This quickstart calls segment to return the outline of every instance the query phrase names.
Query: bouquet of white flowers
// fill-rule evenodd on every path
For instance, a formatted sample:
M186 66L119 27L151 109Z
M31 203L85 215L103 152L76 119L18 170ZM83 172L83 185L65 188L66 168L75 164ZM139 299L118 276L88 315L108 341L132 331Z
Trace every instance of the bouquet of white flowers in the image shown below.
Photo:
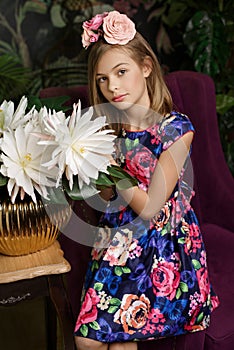
M114 150L114 141L116 137L111 130L107 128L106 117L102 116L92 120L93 110L91 106L83 115L80 102L73 105L73 113L67 117L63 111L51 110L44 106L38 110L33 106L27 113L28 99L23 95L16 110L12 101L4 101L0 106L0 186L6 186L13 204L18 194L22 200L27 193L36 203L37 199L36 193L48 200L55 189L61 188L74 200L86 198L97 193L100 186L112 186L122 179L128 179L128 184L135 185L136 181L119 167L110 165L110 156Z

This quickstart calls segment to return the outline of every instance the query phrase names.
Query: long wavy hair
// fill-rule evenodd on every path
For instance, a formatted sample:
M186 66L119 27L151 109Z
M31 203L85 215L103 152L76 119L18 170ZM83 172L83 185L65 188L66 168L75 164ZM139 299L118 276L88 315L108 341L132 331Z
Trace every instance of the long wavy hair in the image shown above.
M146 79L147 88L149 96L151 110L163 116L171 112L173 105L171 96L164 79L161 67L157 58L151 47L141 34L137 32L134 38L130 42L125 45L115 45L109 44L102 38L95 43L91 45L88 61L88 74L89 94L89 98L91 105L95 106L95 110L99 110L98 114L103 112L107 116L107 120L112 124L113 118L113 113L115 114L114 119L116 123L110 127L115 128L117 135L121 127L121 115L123 112L118 110L114 106L110 105L101 92L96 80L97 66L103 54L108 50L112 50L117 48L122 51L137 63L139 67L143 66L146 57L150 58L151 64L151 73ZM108 109L111 114L112 120L108 119ZM103 110L104 103L106 108ZM100 108L96 107L101 104Z

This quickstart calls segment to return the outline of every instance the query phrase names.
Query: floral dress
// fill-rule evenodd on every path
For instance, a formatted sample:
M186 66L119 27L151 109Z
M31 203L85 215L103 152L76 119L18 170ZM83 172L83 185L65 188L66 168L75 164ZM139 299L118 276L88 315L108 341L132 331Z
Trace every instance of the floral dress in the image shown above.
M219 305L218 298L213 291L209 281L206 260L206 253L197 218L190 204L190 200L194 193L191 188L191 168L188 157L175 188L158 215L150 220L143 220L117 195L111 200L101 220L96 239L92 252L92 258L87 272L82 299L82 304L75 328L75 335L86 337L106 343L128 341L147 340L179 335L189 332L203 330L209 326L211 312ZM118 140L118 158L123 168L133 176L137 178L140 188L147 190L160 154L184 134L190 131L194 132L193 126L187 116L174 111L159 123L143 131L123 131L122 136Z

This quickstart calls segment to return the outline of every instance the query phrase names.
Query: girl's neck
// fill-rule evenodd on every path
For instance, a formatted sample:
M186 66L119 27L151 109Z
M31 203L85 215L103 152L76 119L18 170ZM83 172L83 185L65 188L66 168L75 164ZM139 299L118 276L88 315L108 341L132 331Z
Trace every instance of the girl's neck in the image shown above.
M152 126L156 124L162 120L163 116L157 113L152 110L145 110L147 109L140 107L142 106L136 106L138 107L134 114L132 113L128 113L128 111L126 111L126 118L124 122L123 123L123 128L130 131L138 131L147 129Z

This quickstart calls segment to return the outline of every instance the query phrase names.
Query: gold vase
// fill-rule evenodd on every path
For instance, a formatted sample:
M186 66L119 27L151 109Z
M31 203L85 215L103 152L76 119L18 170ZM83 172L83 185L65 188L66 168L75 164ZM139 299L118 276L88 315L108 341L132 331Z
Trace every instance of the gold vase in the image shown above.
M70 218L71 213L71 209L69 205L51 204L45 204L41 198L38 198L37 203L34 203L31 198L27 198L24 200L19 200L13 204L11 203L10 199L5 197L4 199L0 197L0 253L5 255L18 256L36 252L37 251L46 248L56 240L60 231L66 225Z

